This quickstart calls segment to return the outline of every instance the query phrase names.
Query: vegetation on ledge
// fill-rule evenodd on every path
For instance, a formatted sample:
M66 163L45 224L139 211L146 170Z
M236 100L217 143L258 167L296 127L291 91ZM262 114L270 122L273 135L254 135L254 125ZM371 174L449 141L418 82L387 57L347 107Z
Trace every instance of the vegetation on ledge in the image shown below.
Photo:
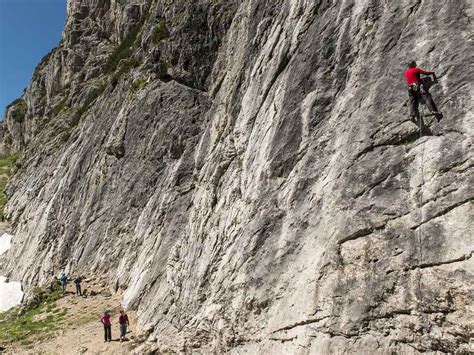
M164 20L160 20L157 24L153 30L152 37L152 42L155 46L156 45L161 41L166 39L170 37L170 33L168 29Z
M111 73L115 71L118 67L121 60L126 59L132 56L134 52L134 48L137 42L138 43L140 39L138 35L140 33L143 23L144 22L140 22L131 29L127 35L120 44L120 45L116 47L109 57L105 65L105 73Z

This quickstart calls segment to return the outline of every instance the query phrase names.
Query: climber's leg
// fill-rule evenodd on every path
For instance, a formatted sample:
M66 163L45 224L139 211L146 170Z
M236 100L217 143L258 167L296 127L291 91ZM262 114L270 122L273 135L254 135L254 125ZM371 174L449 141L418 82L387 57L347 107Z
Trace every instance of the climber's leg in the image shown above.
M434 115L438 120L439 121L443 116L439 111L438 113L438 109L432 98L431 94L427 91L422 91L421 94L423 100L430 111L430 112L434 114Z
M414 122L418 122L419 117L419 113L418 108L420 99L419 98L419 94L417 89L413 87L409 87L408 90L409 99L410 113L411 118Z

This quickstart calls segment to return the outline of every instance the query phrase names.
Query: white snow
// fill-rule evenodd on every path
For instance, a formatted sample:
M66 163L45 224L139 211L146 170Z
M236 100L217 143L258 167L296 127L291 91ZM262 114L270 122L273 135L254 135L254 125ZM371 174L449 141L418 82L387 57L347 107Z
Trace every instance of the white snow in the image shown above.
M11 308L20 304L23 298L23 293L21 285L19 282L5 282L8 280L4 277L0 276L0 312L6 311Z
M11 246L11 241L13 237L13 236L6 233L3 233L0 237L0 256L6 252Z
M7 311L7 310L20 304L23 298L23 293L21 283L17 282L7 282L7 277L0 276L0 312ZM0 237L0 256L3 254L11 247L11 243L13 236L6 233L3 233Z

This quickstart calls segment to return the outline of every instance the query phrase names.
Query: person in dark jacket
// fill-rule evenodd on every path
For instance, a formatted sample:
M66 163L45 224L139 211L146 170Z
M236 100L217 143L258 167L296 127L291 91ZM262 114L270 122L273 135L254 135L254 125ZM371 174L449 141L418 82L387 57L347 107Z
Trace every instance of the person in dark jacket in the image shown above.
M434 83L437 83L437 78L435 72L426 71L417 67L416 61L411 61L408 65L408 67L405 72L405 78L408 90L410 109L410 117L417 123L419 119L419 104L421 99L425 102L428 108L439 121L443 116L438 110L428 90L427 86L422 84L421 75L429 75L433 77Z
M82 280L80 276L77 276L73 281L76 287L76 295L82 296L81 284Z
M129 325L129 320L127 315L123 309L122 311L121 309L119 318L120 336L120 342L121 342L126 339L125 338L127 332L127 328Z

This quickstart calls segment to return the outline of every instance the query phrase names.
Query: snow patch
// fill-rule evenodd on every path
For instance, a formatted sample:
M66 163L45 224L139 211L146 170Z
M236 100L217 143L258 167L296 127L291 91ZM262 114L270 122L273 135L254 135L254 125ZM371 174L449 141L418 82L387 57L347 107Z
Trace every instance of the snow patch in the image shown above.
M0 313L8 310L11 308L21 304L23 298L24 292L23 294L21 283L17 282L9 282L7 278L3 276L0 276ZM11 243L13 236L4 232L0 237L0 256L4 254L11 247Z
M23 293L21 285L19 282L8 282L7 277L0 276L0 312L6 311L13 307L19 305L22 301L24 293Z
M13 236L6 233L3 233L0 237L0 256L4 254L11 246L11 241L13 237Z

